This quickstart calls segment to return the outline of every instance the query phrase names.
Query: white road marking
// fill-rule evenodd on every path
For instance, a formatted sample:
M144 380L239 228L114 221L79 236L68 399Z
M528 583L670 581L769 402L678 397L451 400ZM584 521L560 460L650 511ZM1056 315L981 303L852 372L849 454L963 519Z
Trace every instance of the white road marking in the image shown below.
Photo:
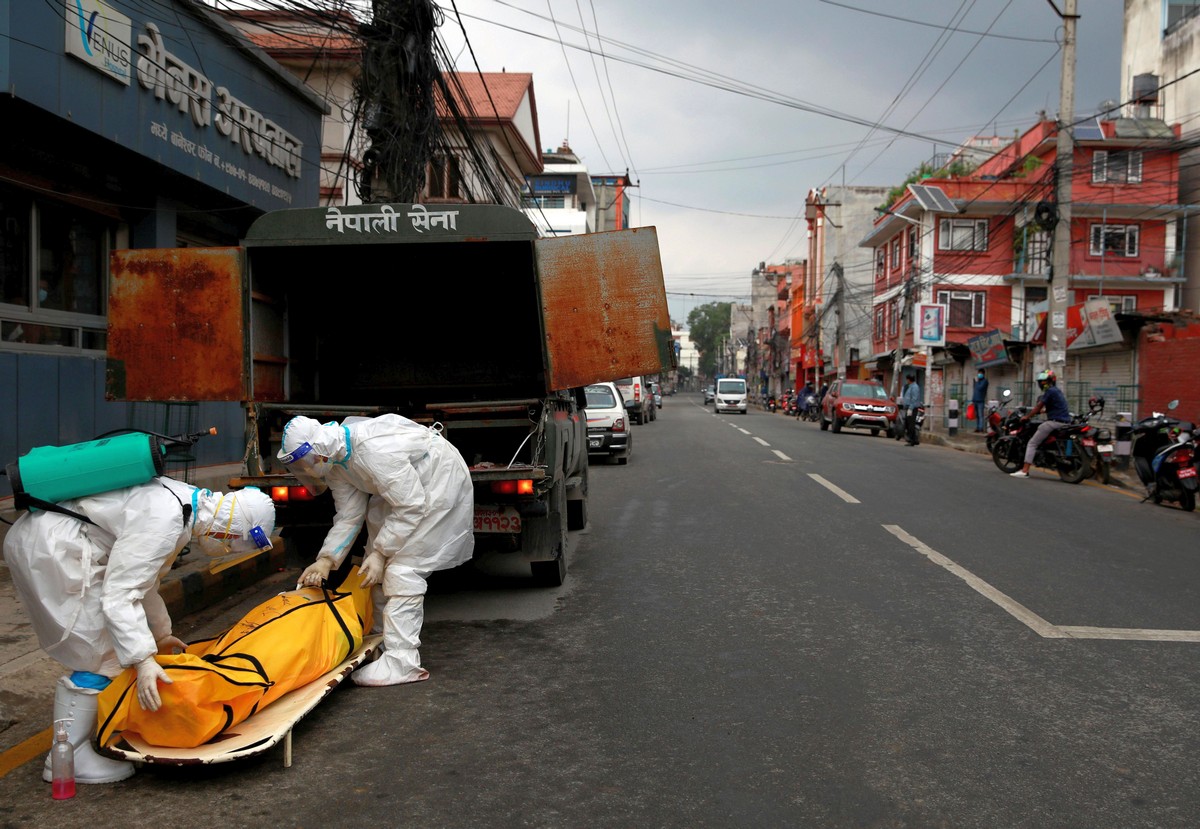
M1200 631L1176 630L1107 628L1084 626L1061 626L1052 624L977 576L931 548L896 525L882 525L885 529L944 569L960 578L976 591L1000 607L1044 638L1088 639L1200 643Z
M848 503L857 504L861 502L821 476L814 473L809 473L809 477Z
M751 433L745 429L740 427L734 427L738 429L738 431L739 431L746 435L751 435Z
M769 447L771 445L766 441L760 437L754 436L753 440L765 447Z
M782 452L776 449L772 449L773 453L777 456L784 461L790 462L793 460Z

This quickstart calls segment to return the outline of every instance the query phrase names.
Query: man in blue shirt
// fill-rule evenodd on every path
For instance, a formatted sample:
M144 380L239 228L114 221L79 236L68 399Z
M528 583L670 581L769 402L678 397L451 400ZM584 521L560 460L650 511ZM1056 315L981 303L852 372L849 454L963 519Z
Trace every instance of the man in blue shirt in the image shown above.
M989 383L983 368L979 368L974 383L972 397L972 403L975 413L975 433L984 433L985 410Z
M1056 374L1050 370L1043 370L1036 379L1043 392L1034 407L1022 420L1026 421L1045 410L1048 419L1040 425L1028 444L1025 455L1023 468L1019 471L1010 474L1014 478L1027 478L1038 448L1047 437L1070 423L1071 418L1067 401L1062 391L1056 387Z
M915 376L910 373L905 376L905 384L902 396L901 403L905 416L905 433L907 440L907 445L912 446L919 444L915 414L915 409L922 404L922 400L920 388L915 382Z

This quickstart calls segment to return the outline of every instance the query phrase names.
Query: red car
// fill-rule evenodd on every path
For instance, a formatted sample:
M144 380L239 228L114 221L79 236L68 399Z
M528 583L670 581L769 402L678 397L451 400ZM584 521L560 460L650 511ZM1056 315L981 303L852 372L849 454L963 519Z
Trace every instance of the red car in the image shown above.
M869 429L874 437L883 431L890 437L894 435L898 406L888 395L882 384L875 380L838 379L830 386L821 404L820 426L823 431L831 427L834 433L840 432L842 428L852 428Z

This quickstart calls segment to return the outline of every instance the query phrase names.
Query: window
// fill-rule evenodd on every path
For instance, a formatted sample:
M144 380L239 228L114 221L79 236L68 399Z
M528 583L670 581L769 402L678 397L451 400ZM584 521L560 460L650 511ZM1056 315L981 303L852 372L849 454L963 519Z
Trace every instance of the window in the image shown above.
M917 230L911 227L908 231L908 256L910 262L916 262L918 255L918 239Z
M966 327L979 328L985 326L986 316L986 291L937 291L937 303L948 306L949 310L947 327Z
M1141 151L1131 151L1123 152L1098 150L1093 154L1092 173L1092 182L1114 184L1140 183L1142 179L1142 165L1143 155Z
M887 252L886 247L881 247L876 249L876 264L875 273L876 279L883 278L886 274L886 262Z
M889 336L896 336L899 332L899 316L900 312L898 299L893 299L890 304L888 319L888 332Z
M1038 229L1034 226L1017 232L1024 235L1024 251L1018 250L1014 271L1019 273L1032 274L1047 274L1050 269L1050 253L1052 238L1052 234L1046 230Z
M5 346L52 346L104 351L106 344L106 303L107 255L111 246L112 226L90 214L55 204L37 203L0 187L0 342Z
M1133 225L1091 224L1090 229L1090 244L1089 251L1091 256L1117 256L1133 258L1139 256L1139 226Z
M941 219L939 223L939 250L967 251L986 251L988 246L988 219Z
M886 306L882 304L875 306L874 325L874 339L878 341L885 339L885 320Z
M1090 301L1095 300L1102 300L1108 303L1113 313L1125 313L1135 311L1137 306L1137 299L1136 295L1090 295L1086 298Z
M434 156L427 165L427 197L431 199L460 199L461 178L458 158L454 156Z
M891 268L894 270L898 270L901 266L901 238L898 236L891 241Z

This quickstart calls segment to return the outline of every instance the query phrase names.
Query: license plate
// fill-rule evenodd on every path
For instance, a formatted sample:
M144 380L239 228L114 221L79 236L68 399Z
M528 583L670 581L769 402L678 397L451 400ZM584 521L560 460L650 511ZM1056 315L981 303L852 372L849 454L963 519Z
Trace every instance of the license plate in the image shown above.
M474 505L474 532L481 533L502 533L517 534L521 532L522 527L521 516L514 507L502 506Z
M597 448L602 446L603 442L603 438L597 437L590 437L589 440L589 448Z
M1104 454L1112 454L1114 450L1113 446L1109 444L1101 444L1097 447L1099 451Z
M1083 445L1086 446L1092 447L1096 446L1096 441L1093 439L1084 438L1082 441Z
M1191 466L1185 466L1180 468L1178 474L1181 479L1196 477L1197 473L1196 469Z

